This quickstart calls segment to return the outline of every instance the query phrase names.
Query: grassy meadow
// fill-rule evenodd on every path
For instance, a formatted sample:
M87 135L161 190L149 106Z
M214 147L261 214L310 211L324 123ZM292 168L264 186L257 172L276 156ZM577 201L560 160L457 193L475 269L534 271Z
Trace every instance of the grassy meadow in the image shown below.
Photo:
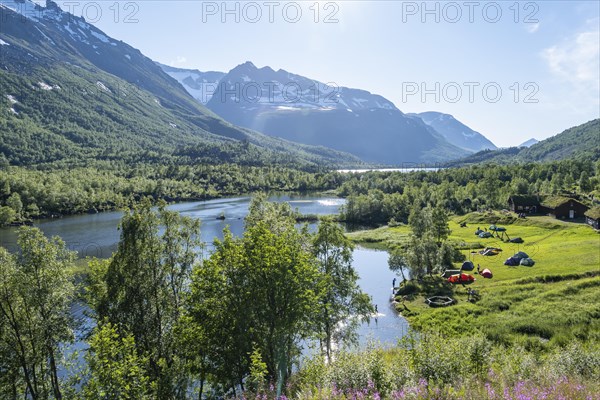
M563 345L575 338L600 341L600 234L582 223L560 221L546 216L537 216L518 219L513 214L493 213L473 213L465 216L453 218L450 222L451 233L449 239L457 244L468 259L493 273L493 279L485 279L475 273L476 281L467 287L450 285L437 276L408 284L400 293L406 295L403 303L398 296L397 310L418 330L434 330L454 335L470 335L480 331L495 342L505 344L519 343L530 351L554 345ZM385 227L348 234L355 242L381 248L392 248L405 242L411 232L408 226L403 225L395 227ZM474 233L477 228L489 227L491 223L506 227L509 237L522 237L524 244L505 243L497 237L486 239L478 238ZM536 261L535 266L505 266L504 261L518 251L523 251ZM447 295L457 300L455 305L443 308L430 308L423 300L434 295ZM498 256L482 256L477 251L485 247L498 247L503 250ZM468 301L468 288L478 291L473 302ZM461 222L466 222L467 227L460 227Z

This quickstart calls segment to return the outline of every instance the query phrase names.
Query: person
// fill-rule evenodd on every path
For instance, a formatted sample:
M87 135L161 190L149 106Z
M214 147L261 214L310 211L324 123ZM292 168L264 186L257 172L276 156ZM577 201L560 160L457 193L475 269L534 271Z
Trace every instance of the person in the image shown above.
M480 274L480 264L477 264L477 273Z
M393 290L396 286L396 279L394 276L393 281L392 289L393 287Z

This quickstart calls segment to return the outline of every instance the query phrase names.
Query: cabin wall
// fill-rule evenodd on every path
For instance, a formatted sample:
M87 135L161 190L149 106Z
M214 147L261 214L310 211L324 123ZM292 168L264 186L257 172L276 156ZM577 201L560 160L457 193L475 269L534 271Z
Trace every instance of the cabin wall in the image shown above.
M556 208L552 208L544 207L544 212L549 214L553 217L559 219L570 219L570 210L574 210L575 213L574 218L583 218L584 214L588 209L588 207L584 205L574 201L572 202L568 202Z
M595 229L600 229L600 220L591 218L590 217L586 217L586 223L591 226Z

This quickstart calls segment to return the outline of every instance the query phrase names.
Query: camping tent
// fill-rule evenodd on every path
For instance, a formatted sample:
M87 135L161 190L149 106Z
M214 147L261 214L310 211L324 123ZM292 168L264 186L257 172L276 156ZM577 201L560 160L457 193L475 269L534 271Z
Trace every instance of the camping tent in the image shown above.
M448 269L444 271L445 272L441 275L443 279L444 278L448 278L453 275L460 274L461 271L456 269Z
M500 254L498 253L502 251L502 249L491 247L486 247L485 249L480 251L479 254L486 256L494 256Z
M493 275L492 272L488 269L485 269L479 274L485 278L490 279L494 276Z
M448 278L448 282L455 284L467 284L471 283L475 281L475 279L473 275L461 273L461 274L452 275L452 276Z
M520 251L513 256L513 257L519 259L529 258L529 255L524 252Z
M489 238L493 236L490 232L483 232L478 235L481 238Z
M475 231L475 235L479 236L480 234L484 232L483 230L479 229L478 229Z
M513 257L509 257L504 263L504 265L511 266L515 266L519 265L520 261L520 259Z
M525 241L520 237L516 237L511 239L510 238L509 242L514 243L522 243Z
M492 231L501 232L506 231L506 228L494 225L490 225L489 229Z
M535 261L530 258L524 258L520 260L520 265L525 266L533 266L535 263Z
M462 270L469 271L473 271L475 267L474 268L474 264L470 261L466 261L462 264L461 269Z

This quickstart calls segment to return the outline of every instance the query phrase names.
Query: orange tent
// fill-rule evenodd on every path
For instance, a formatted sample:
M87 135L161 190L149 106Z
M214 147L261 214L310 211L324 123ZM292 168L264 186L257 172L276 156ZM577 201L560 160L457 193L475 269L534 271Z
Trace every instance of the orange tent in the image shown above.
M455 284L466 284L471 283L475 281L475 277L473 275L461 273L462 274L456 274L451 276L446 280L449 282Z

